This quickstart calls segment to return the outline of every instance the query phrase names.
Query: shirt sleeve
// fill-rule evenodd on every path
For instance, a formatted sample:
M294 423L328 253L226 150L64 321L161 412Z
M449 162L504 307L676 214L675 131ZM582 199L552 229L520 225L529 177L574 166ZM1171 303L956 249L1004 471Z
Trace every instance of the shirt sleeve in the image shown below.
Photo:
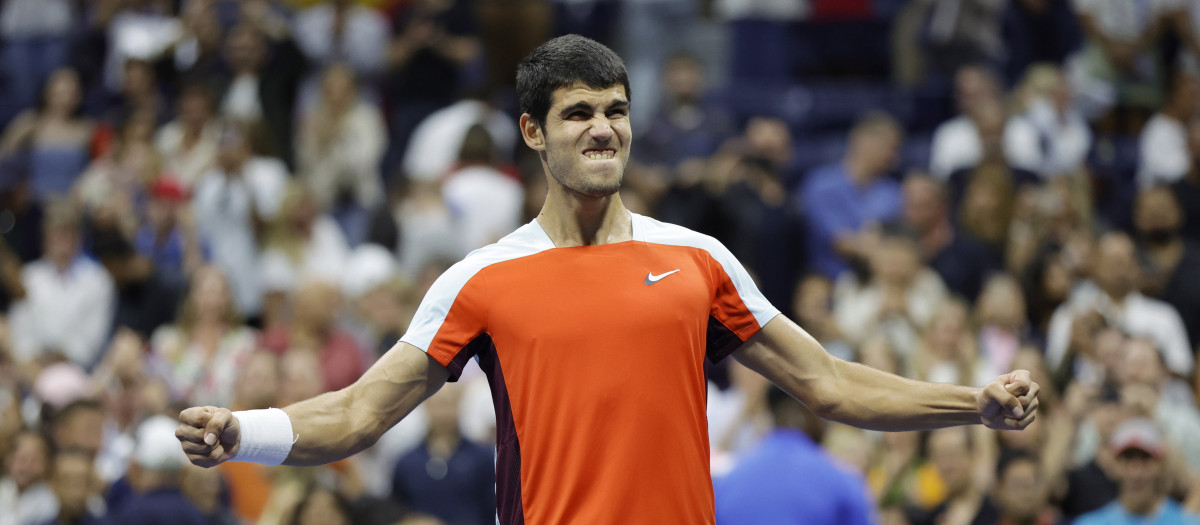
M401 341L422 349L450 371L452 381L456 381L468 360L477 353L476 344L484 343L487 326L487 289L479 268L468 261L463 261L453 266L435 281L420 304L408 329Z
M712 249L708 250L712 258L709 269L711 282L714 290L707 335L707 357L715 363L727 356L780 313L763 295L744 267L727 248L714 240Z

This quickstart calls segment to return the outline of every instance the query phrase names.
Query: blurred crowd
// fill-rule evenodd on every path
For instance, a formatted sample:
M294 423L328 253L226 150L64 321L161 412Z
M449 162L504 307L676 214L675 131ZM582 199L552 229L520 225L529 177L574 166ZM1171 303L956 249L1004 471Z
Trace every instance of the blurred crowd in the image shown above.
M474 366L360 455L325 467L297 468L230 463L209 471L188 465L173 435L174 417L184 406L278 407L348 385L395 343L432 280L466 253L498 239L537 214L547 187L539 161L519 140L513 82L517 60L552 35L578 33L606 42L626 59L632 83L634 145L622 195L630 209L715 236L747 266L768 298L837 356L919 380L978 385L1013 369L1029 369L1041 387L1039 417L1025 432L996 432L977 427L885 434L821 422L731 359L709 366L709 428L719 523L782 523L764 510L793 502L810 523L958 524L1130 522L1140 515L1182 524L1200 510L1200 376L1195 370L1200 324L1200 2L1173 0L2 0L0 18L0 525L103 523L414 524L494 523L494 417L487 381Z

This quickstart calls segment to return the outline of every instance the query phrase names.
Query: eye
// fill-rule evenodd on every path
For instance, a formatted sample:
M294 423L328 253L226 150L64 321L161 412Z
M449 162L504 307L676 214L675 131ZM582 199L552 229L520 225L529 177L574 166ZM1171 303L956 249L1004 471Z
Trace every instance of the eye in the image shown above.
M586 120L590 118L590 114L583 111L576 111L568 114L568 119L573 120Z
M608 116L611 118L621 118L627 116L627 110L623 109L617 109L609 111Z

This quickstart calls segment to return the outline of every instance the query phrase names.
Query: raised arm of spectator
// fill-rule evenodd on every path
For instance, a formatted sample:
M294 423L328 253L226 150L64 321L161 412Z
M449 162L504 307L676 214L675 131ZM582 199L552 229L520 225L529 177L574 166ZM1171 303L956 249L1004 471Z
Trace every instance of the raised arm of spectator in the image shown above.
M1029 425L1036 416L1038 386L1026 371L1018 371L1000 376L983 388L914 381L858 364L840 360L827 353L814 338L784 316L777 316L733 354L743 364L763 375L822 417L862 428L889 431L917 430L982 423L993 429L1022 429Z
M310 466L333 462L360 452L375 443L381 435L442 386L449 377L449 372L420 349L406 343L398 343L369 369L351 386L290 405L283 410L289 420L292 443L283 463L294 466ZM214 407L194 407L182 411L176 434L189 458L196 465L210 467L232 459L255 459L240 457L244 425L243 412L236 416L227 409Z

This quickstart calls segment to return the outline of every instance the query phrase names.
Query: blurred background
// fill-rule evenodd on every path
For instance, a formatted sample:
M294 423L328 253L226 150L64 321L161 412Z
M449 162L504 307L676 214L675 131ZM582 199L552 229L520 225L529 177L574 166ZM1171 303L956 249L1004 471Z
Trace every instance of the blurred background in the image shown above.
M169 429L182 407L209 404L241 409L277 407L350 384L403 333L425 289L454 261L534 218L545 197L545 175L518 135L513 75L520 58L551 36L576 32L610 45L626 60L632 84L634 144L622 196L630 209L716 236L749 268L767 297L839 357L922 380L978 385L1015 368L1029 369L1041 387L1039 418L1023 433L964 428L926 433L880 434L821 422L730 359L710 367L708 410L719 523L1060 524L1114 502L1171 501L1200 512L1200 422L1195 365L1200 323L1200 1L1171 0L0 0L0 523L484 524L494 522L494 417L486 379L474 366L361 455L320 468L273 468L234 463L208 470L187 466Z

